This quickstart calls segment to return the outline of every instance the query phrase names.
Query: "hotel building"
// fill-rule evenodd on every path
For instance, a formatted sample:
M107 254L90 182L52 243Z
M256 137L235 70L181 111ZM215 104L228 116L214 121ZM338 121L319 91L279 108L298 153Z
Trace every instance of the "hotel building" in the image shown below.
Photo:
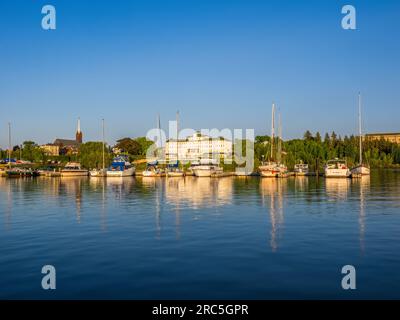
M217 138L213 138L197 132L185 139L171 139L166 142L165 151L166 160L169 161L178 159L181 161L196 161L200 159L217 159L221 160L222 158L231 159L232 155L233 146L232 142L221 137Z

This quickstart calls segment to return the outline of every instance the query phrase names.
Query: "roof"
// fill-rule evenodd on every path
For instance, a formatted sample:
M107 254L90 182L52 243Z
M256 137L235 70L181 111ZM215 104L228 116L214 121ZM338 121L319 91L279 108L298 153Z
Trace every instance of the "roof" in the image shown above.
M80 143L79 142L75 140L63 139L56 139L53 144L55 145L62 146L71 146L76 147L80 145Z
M400 135L400 133L370 133L365 135L366 136L385 136L390 135L388 136L393 135Z

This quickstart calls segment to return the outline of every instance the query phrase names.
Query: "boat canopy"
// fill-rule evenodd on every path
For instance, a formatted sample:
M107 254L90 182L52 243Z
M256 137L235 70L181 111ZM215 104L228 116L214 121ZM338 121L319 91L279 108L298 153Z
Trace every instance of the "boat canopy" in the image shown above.
M123 171L125 166L125 162L114 162L116 161L112 162L111 167L112 170L118 170Z
M173 163L169 163L168 166L170 168L178 168L179 166L179 161L177 161Z

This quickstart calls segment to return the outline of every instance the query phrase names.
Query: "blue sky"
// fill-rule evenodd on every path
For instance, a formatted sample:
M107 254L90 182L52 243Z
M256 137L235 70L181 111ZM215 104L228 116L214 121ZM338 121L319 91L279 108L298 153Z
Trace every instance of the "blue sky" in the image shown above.
M254 128L257 134L269 133L271 104L274 100L282 113L284 138L301 137L306 129L323 132L335 130L339 134L352 134L356 129L357 91L363 94L365 131L400 131L400 40L400 2L395 0L371 1L324 1L190 0L105 1L49 0L1 0L0 5L0 146L7 146L7 122L12 121L14 145L27 139L46 144L57 137L66 138L74 136L77 116L81 118L85 141L99 139L101 118L106 118L108 142L112 142L121 137L143 135L156 124L156 114L160 113L163 127L175 117L176 109L181 110L181 127L200 128ZM46 4L55 5L57 12L57 31L44 31L41 27L41 7ZM341 7L350 3L357 8L357 30L342 30L341 25Z

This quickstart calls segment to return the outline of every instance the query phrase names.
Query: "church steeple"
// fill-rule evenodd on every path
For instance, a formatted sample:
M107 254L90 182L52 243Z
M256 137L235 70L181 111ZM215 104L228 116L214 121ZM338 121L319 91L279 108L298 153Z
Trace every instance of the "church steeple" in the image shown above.
M78 118L77 124L76 139L76 140L78 143L82 143L83 135L81 129L80 122L80 118Z

